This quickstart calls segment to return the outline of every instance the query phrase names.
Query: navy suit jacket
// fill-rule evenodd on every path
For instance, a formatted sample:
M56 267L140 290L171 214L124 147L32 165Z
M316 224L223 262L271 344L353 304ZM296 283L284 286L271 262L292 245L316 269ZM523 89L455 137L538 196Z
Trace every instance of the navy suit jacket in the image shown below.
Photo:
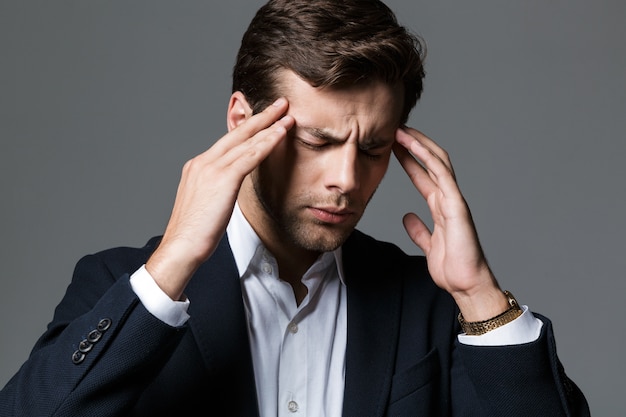
M0 416L194 416L199 415L258 416L255 384L239 277L226 236L212 257L198 269L185 291L191 302L189 323L179 328L171 328L148 313L129 286L129 275L143 264L159 243L155 237L142 248L116 248L85 257L78 262L71 282L48 327L35 346L28 360L0 393ZM405 255L395 245L379 242L355 230L343 247L348 306L348 326L343 417L393 416L589 416L589 410L584 396L565 374L558 359L550 321L540 316L545 325L538 341L528 344L498 347L475 347L458 344L457 308L451 297L432 283L423 257Z

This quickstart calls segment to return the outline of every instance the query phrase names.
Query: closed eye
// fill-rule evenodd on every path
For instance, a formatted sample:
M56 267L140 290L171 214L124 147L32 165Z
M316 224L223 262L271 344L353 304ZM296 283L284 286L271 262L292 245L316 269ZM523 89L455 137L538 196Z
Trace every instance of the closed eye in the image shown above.
M323 141L314 141L304 140L301 138L296 138L297 141L306 147L310 149L316 150L320 150L328 146L330 143Z
M388 146L378 146L374 147L360 147L358 152L369 160L374 161L378 161L383 158L388 150ZM301 138L296 138L297 142L298 142L305 147L314 151L320 151L324 150L330 146L335 144L326 141L316 140L304 140Z
M321 151L333 146L343 144L345 140L334 137L333 135L321 129L305 127L301 127L303 135L296 132L294 136L295 141L308 149L315 151ZM391 152L391 146L394 141L380 140L369 138L359 144L359 154L371 161L378 161L382 159Z
M371 150L368 150L360 149L360 152L369 159L376 161L382 158L384 154L382 153L376 153Z
M359 152L361 153L369 159L374 160L378 160L384 157L388 153L390 152L390 146L383 144L372 146L363 146L359 147Z

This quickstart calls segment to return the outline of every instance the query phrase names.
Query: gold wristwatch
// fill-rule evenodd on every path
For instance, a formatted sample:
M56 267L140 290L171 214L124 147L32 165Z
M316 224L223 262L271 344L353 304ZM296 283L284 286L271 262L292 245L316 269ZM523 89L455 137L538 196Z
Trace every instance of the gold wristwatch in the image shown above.
M466 322L460 312L458 318L462 328L466 335L481 335L504 325L514 320L522 314L522 310L514 296L508 291L504 291L504 293L507 297L508 301L510 307L502 313L490 319L476 322Z

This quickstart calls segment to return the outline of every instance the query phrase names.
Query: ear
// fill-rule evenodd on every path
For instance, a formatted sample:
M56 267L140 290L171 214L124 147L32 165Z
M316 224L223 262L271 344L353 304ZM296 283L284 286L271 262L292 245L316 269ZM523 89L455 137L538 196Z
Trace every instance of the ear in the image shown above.
M251 116L253 112L251 107L248 103L243 93L239 91L235 91L231 96L228 107L227 114L227 123L228 131L231 131L246 120Z

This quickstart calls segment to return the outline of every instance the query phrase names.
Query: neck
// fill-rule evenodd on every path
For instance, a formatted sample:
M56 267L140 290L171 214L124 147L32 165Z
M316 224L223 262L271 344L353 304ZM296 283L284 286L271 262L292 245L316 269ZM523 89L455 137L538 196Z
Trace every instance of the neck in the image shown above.
M277 225L275 220L267 212L257 198L253 190L244 194L245 185L239 193L238 203L244 216L260 239L263 244L276 259L281 280L289 283L292 286L298 305L307 294L307 290L301 281L303 276L320 255L320 252L308 250L294 244L287 234Z

